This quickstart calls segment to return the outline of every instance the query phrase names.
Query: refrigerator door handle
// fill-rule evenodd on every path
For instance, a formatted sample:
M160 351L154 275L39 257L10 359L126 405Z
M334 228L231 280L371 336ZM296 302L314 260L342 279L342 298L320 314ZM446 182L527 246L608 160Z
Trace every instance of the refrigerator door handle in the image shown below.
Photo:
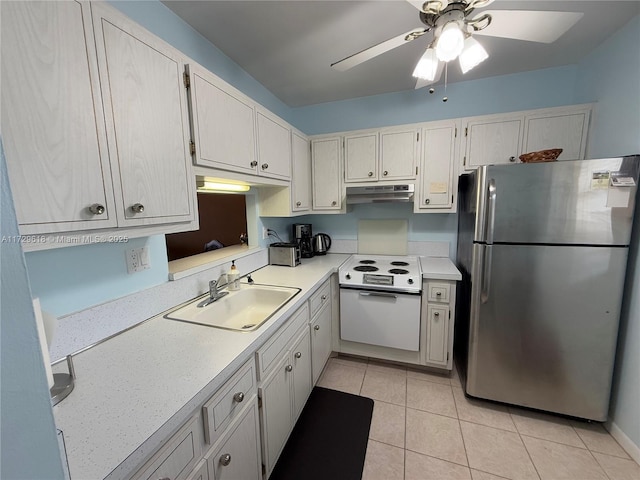
M488 201L487 202L488 206L486 232L486 243L489 245L493 244L494 234L496 203L497 192L495 179L491 178L488 183L487 196Z
M492 246L487 244L484 248L482 266L481 294L480 297L481 303L485 304L489 299L491 283L492 251Z

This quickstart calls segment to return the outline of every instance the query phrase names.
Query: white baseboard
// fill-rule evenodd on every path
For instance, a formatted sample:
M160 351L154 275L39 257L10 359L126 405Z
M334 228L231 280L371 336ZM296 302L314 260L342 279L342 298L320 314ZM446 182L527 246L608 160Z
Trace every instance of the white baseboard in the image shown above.
M605 427L611 435L621 446L636 462L640 464L640 447L635 444L615 423L610 421L605 423Z

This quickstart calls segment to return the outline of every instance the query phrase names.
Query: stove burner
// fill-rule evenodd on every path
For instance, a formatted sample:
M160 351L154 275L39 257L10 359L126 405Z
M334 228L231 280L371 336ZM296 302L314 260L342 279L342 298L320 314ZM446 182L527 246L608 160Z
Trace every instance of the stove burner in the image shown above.
M366 259L364 260L360 260L359 262L360 264L369 265L374 264L377 262L374 260L370 260Z
M363 266L358 266L354 267L355 272L356 271L363 272L374 272L380 270L376 267L375 267L367 265L361 265Z
M399 274L397 275L404 274L408 274L409 272L410 271L403 269L395 268L389 270L389 273L394 274ZM397 263L402 263L400 262L399 262Z
M408 262L400 261L393 261L389 263L394 266L409 266L409 264Z

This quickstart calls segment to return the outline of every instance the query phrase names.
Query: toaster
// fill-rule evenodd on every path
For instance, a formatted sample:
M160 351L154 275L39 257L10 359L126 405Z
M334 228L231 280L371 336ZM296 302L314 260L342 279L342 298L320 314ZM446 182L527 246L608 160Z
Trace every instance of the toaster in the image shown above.
M300 264L301 253L299 245L295 243L287 243L282 242L278 243L274 243L269 246L269 265L280 265L294 267Z

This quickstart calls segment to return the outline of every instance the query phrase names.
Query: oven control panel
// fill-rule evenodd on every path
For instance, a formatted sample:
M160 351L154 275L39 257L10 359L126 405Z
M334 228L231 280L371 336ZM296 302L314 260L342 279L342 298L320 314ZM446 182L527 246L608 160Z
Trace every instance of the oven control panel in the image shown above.
M394 286L394 276L390 275L368 274L364 274L362 283L366 285L387 286Z

